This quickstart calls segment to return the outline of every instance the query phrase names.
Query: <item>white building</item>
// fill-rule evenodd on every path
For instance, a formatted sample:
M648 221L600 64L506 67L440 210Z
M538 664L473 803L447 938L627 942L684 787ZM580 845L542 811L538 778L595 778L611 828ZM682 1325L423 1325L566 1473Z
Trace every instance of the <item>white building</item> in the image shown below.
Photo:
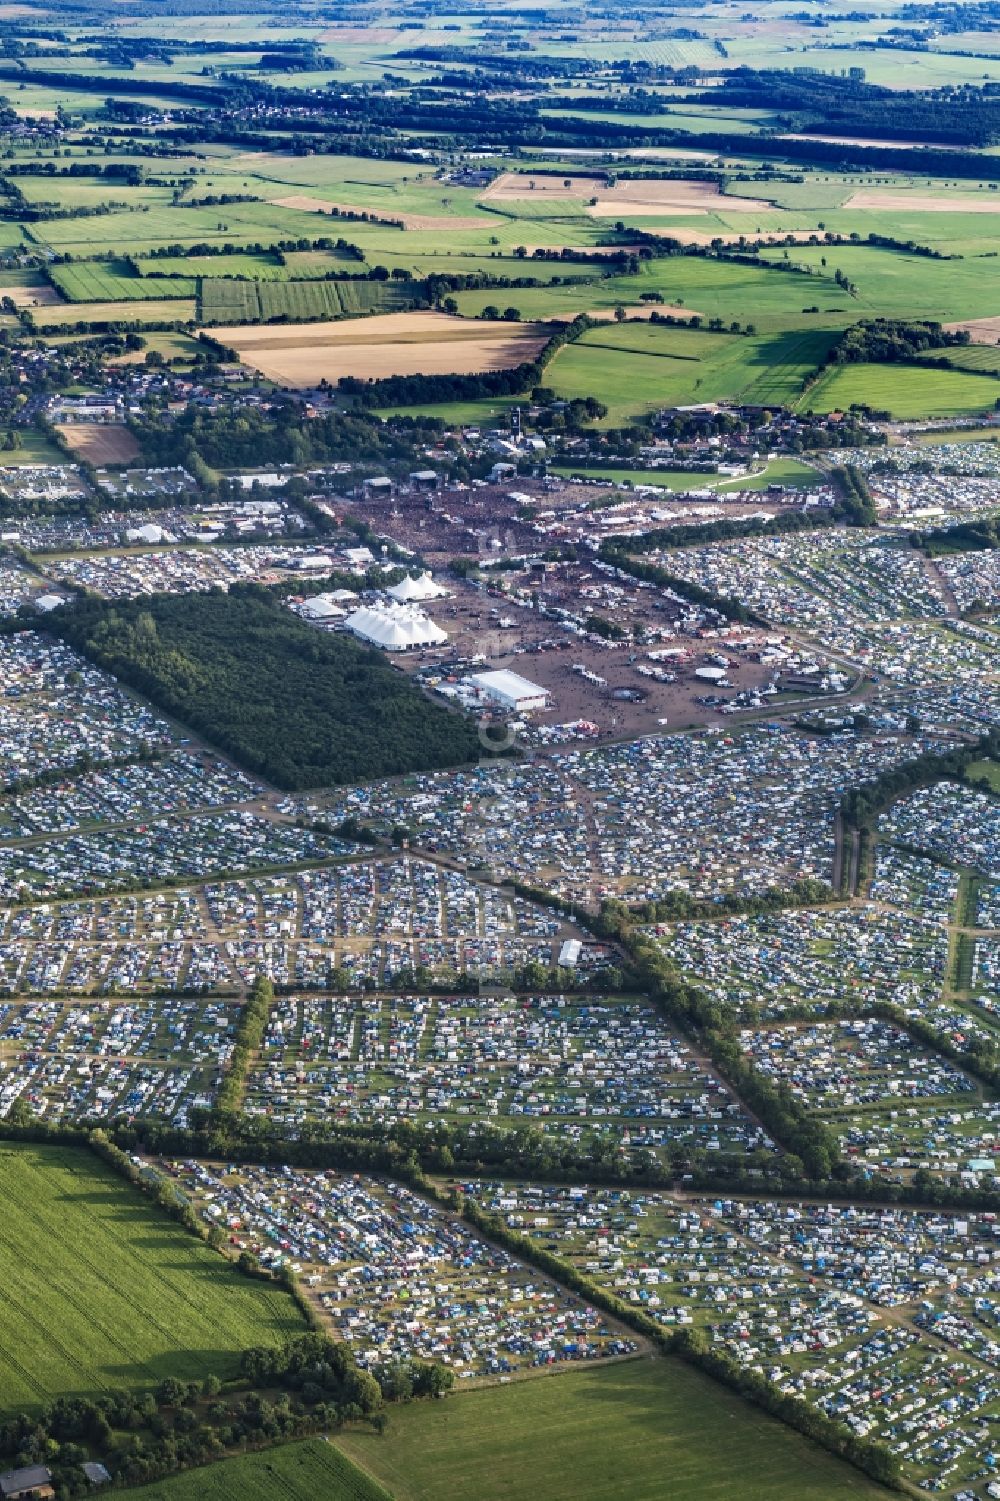
M298 608L298 613L305 619L316 624L325 624L344 619L346 611L331 599L330 594L319 594L303 601Z
M521 713L548 708L550 694L548 690L509 670L497 670L473 674L466 681L483 697L506 709Z

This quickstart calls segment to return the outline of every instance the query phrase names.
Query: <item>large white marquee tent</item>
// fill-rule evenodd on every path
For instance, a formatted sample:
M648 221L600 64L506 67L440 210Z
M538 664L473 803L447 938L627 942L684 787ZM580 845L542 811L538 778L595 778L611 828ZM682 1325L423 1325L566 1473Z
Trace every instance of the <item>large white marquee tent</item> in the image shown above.
M364 641L388 651L399 651L442 644L447 641L447 634L418 607L395 603L363 605L349 615L344 623L347 629Z

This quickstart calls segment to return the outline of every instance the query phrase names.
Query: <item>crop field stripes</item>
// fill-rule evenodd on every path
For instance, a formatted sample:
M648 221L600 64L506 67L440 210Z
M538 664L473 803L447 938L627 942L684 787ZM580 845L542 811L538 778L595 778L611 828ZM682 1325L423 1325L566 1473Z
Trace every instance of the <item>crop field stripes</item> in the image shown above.
M357 281L248 281L201 277L199 284L199 317L209 323L255 323L277 321L325 321L378 312L404 310L426 301L421 287L405 283Z

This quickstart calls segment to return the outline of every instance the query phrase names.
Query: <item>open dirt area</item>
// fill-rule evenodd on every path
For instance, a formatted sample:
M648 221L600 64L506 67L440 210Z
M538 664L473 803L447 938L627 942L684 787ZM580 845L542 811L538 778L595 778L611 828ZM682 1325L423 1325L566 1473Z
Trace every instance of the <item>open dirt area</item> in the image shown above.
M541 547L634 532L654 524L653 513L669 524L759 513L760 496L743 499L623 496L619 505L591 510L597 487L555 478L542 483L519 477L515 491L502 484L369 498L343 505L382 533L419 554L450 595L427 605L428 612L449 637L447 645L393 658L396 666L427 681L460 678L469 671L507 667L548 689L553 698L548 710L531 715L535 725L548 726L585 722L560 738L589 740L657 732L664 717L674 727L726 722L716 706L700 702L707 688L693 672L721 642L673 631L685 607L639 581L610 577L590 561L537 563L489 576L485 591L450 575L450 559L537 555ZM607 642L570 632L558 615L565 610L582 619L593 615L621 626L634 640ZM760 661L742 657L732 668L733 691L763 686L769 671ZM671 649L660 676L637 670L648 654L639 643Z
M245 325L225 329L225 343L238 351L241 360L282 385L313 386L323 378L335 382L345 375L374 380L396 374L470 374L510 367L532 359L550 336L547 324L482 323L433 312L403 312L349 321L267 326Z
M944 324L945 331L951 332L968 331L972 343L983 344L993 346L1000 344L1000 314L976 319Z
M62 305L63 300L55 288L47 284L41 284L34 286L0 286L0 298L9 297L17 307Z
M850 196L844 205L845 209L862 209L925 212L953 212L981 214L1000 214L1000 192L992 197L976 196L970 193L945 195L911 191L882 191L875 189L861 189Z
M65 442L80 458L96 466L121 464L134 461L140 454L139 446L133 436L124 426L90 423L60 424L59 432Z
M482 227L485 221L482 217L466 216L434 216L430 215L396 214L389 208L371 214L372 221L401 222L407 230L437 230L476 229ZM335 207L345 213L358 212L357 205L339 204L307 195L295 194L267 200L276 206L305 212L328 213Z

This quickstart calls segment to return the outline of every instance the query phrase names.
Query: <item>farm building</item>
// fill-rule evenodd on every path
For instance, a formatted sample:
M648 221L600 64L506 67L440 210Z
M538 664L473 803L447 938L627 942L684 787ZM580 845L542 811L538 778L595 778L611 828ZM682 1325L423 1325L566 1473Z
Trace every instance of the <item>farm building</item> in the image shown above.
M503 708L518 712L545 709L549 702L549 691L509 670L499 670L472 674L466 681L481 695Z
M385 605L364 605L352 612L345 621L346 628L361 639L386 651L400 651L444 644L448 635L417 606L394 603Z
M36 1498L40 1501L54 1497L55 1493L51 1483L51 1474L45 1466L34 1465L7 1472L0 1476L0 1496L5 1501L27 1501L27 1498Z

